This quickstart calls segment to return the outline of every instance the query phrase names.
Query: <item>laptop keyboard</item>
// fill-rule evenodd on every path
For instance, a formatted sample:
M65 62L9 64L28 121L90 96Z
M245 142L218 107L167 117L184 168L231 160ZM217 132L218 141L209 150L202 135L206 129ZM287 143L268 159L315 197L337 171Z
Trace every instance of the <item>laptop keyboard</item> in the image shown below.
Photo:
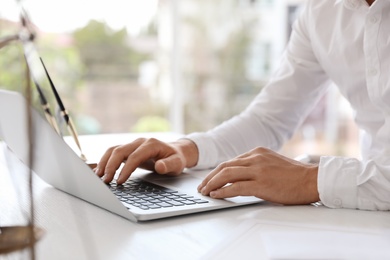
M131 179L121 185L113 183L108 186L113 193L117 196L124 206L128 208L137 207L144 210L149 210L172 207L178 207L188 205L194 205L208 203L208 201L170 189L158 185L139 179Z

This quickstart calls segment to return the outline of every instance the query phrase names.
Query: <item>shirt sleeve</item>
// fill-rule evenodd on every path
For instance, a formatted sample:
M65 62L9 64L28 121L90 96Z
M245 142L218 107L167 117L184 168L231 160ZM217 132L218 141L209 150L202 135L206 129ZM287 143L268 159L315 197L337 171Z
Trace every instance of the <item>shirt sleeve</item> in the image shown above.
M301 123L326 90L329 84L329 80L314 55L306 27L308 12L305 7L294 24L292 34L288 45L281 59L279 68L273 74L269 82L244 111L238 115L207 132L187 135L187 137L197 144L199 152L199 159L196 168L201 169L214 167L220 163L259 146L265 147L275 150L280 149L284 142L290 138Z
M363 161L353 158L331 157L321 157L318 176L318 188L321 201L325 206L333 208L347 208L369 210L390 210L390 181L388 177L390 170L388 159L381 156Z
M277 151L281 146L294 132L322 94L326 91L329 81L328 77L313 51L317 46L311 40L318 32L315 27L310 27L314 20L312 16L316 5L332 4L325 1L306 1L306 5L294 25L291 38L281 60L279 68L272 76L270 81L247 108L242 113L207 132L188 135L198 146L199 152L199 160L196 168L209 168L259 146L266 147ZM324 205L331 208L345 208L369 210L390 210L390 157L389 138L390 120L387 112L382 123L377 126L369 126L376 128L370 134L371 141L368 146L366 154L362 160L335 156L324 156L320 158L318 177L317 181L320 198Z

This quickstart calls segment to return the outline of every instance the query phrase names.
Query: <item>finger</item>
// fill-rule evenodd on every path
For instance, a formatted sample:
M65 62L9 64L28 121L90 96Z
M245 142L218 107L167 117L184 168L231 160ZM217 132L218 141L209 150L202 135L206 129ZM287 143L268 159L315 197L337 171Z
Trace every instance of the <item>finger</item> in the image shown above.
M253 176L252 175L247 169L246 167L236 166L234 167L229 167L225 168L217 174L211 179L209 181L202 189L201 191L202 195L209 195L210 192L218 189L228 184L243 181L251 180Z
M173 152L172 148L161 142L155 139L150 139L146 142L145 142L132 152L128 157L126 162L119 175L117 182L119 184L125 182L132 172L139 166L149 160L152 159L158 160L171 155Z
M175 154L163 159L157 160L155 166L155 171L160 174L175 175L173 176L178 175L182 172L185 167L183 159L177 154Z
M148 160L139 165L138 167L149 171L154 171L155 169L155 160L153 159L149 159L151 160Z
M249 181L239 181L215 190L211 191L210 193L210 197L217 199L234 197L239 196L254 196L256 193L256 187L255 182Z
M144 143L138 147L128 156L126 161L121 171L117 180L117 184L122 184L124 182L128 179L132 172L134 172L136 168L142 165L146 165L146 169L147 168L151 170L155 167L150 164L155 164L153 159L158 155L158 148L152 147L149 145L145 145L145 143Z
M104 174L104 170L109 159L112 153L112 151L118 146L114 146L106 150L106 151L100 160L97 166L94 170L96 174L100 177L102 177Z
M223 169L224 165L223 167L221 163L219 166L218 166L207 175L199 185L197 188L198 192L201 192L210 180Z
M143 143L145 139L140 138L133 142L128 144L115 147L112 151L104 168L104 175L103 180L104 182L109 183L113 178L117 170L123 162L127 160L128 156Z
M202 192L201 191L213 177L225 168L231 167L242 166L248 166L249 164L249 162L247 162L247 158L244 157L242 158L237 157L237 158L227 161L218 165L215 169L210 172L200 184L197 189L198 189L198 192Z

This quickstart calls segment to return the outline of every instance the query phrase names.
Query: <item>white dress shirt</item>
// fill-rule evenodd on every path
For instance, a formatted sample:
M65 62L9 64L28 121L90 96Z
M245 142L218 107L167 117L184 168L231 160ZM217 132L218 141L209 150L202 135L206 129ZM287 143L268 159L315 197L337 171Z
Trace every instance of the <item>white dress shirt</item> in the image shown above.
M376 0L371 7L363 0L308 0L303 10L294 25L290 41L282 58L279 68L272 76L268 84L242 113L205 133L194 133L187 136L197 144L200 153L197 168L214 167L220 163L259 146L277 150L290 138L322 95L327 91L329 85L333 82L350 103L355 113L355 121L364 134L362 145L362 160L351 158L332 156L323 156L320 160L318 176L318 189L322 203L330 208L353 208L371 210L390 210L390 0Z

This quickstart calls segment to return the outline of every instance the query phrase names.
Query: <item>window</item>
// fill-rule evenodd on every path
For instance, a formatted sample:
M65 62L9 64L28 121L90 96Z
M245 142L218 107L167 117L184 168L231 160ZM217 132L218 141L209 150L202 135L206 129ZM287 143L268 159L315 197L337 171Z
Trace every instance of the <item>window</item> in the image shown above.
M68 1L57 3L40 0L25 0L25 6L37 31L36 45L68 107L75 120L79 133L84 134L135 132L171 131L185 133L208 130L243 110L266 83L287 43L292 24L303 1L273 0L159 0L127 1L123 0L99 1ZM337 91L332 91L320 103L289 143L281 151L291 157L304 152L355 155L357 132L352 122L350 111ZM0 49L0 87L18 89L21 84L20 77L21 52L16 45ZM0 37L19 29L18 10L11 2L0 3ZM328 103L329 97L340 99L339 106L330 107ZM48 12L40 11L51 9L50 16L45 16Z

